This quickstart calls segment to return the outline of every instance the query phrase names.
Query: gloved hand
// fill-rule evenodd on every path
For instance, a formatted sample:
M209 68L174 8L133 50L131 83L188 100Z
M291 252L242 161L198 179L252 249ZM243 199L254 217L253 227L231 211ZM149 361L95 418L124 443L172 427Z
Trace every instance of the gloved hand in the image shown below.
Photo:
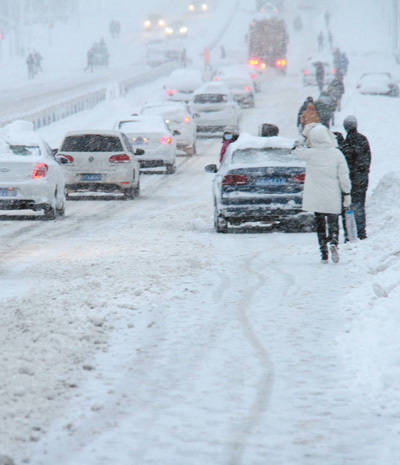
M343 197L343 205L346 209L347 208L351 206L351 195L349 194L345 194Z

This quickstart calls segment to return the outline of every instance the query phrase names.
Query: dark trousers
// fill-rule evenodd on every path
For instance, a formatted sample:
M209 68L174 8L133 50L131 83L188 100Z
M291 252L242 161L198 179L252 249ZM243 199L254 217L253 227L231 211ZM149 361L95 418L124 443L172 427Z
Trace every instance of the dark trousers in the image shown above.
M328 249L327 244L338 245L339 227L339 223L338 219L339 215L333 214L315 213L315 218L318 240L321 253L321 258L325 260L328 259Z

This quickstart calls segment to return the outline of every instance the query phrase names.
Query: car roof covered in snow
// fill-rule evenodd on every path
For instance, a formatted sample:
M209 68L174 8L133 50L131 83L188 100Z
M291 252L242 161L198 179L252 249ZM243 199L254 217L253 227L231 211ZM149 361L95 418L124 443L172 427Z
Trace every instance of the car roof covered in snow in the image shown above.
M229 147L230 151L239 150L243 150L252 148L255 149L265 149L269 148L276 149L292 149L295 145L295 139L278 136L270 137L264 137L254 136L247 133L242 133L236 142L232 143Z
M209 82L203 85L194 92L194 95L207 94L223 94L230 95L230 90L221 82L218 81L214 82Z
M44 140L34 130L34 125L29 121L19 120L10 123L6 125L0 129L0 137L8 143L8 144L13 145L40 146L44 146Z
M164 119L161 116L153 114L155 115L144 115L119 121L119 125L122 132L130 133L134 132L135 133L141 132L145 133L160 132L165 132L169 129L166 127ZM124 124L127 128L123 129Z
M83 130L69 131L66 133L64 137L74 136L89 135L113 136L120 137L121 135L121 131L114 130L92 129L86 129L88 130Z
M172 72L167 78L167 82L171 82L182 81L186 82L189 81L193 81L201 83L202 81L202 74L200 70L193 68L183 68L181 69L177 69Z

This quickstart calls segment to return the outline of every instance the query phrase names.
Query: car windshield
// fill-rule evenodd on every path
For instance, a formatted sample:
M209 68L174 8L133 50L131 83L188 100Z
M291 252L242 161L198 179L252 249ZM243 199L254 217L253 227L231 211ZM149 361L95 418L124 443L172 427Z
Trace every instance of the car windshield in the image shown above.
M220 103L227 102L228 98L227 99L227 95L221 94L199 94L194 97L194 103L206 104L213 103Z
M12 153L15 155L23 157L38 157L41 155L41 151L39 146L16 145L10 145L9 147Z
M122 144L119 138L115 136L110 136L94 134L87 135L71 136L66 137L62 145L61 150L65 151L78 152L119 152L123 150Z
M291 149L285 148L264 148L260 149L256 148L249 148L234 151L232 155L232 164L246 164L253 165L251 164L270 163L278 163L284 161L284 162L298 160L295 154L291 153Z
M119 129L123 132L127 134L150 133L156 133L166 131L165 127L163 128L159 125L163 124L155 120L154 122L148 121L128 121L119 123Z

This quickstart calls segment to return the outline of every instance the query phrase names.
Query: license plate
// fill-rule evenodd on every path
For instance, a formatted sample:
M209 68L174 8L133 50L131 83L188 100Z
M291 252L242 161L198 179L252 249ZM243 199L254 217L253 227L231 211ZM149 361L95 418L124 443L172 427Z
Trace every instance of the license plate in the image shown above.
M256 185L263 186L272 186L281 185L286 183L286 179L282 177L272 177L268 178L262 178L256 179Z
M15 197L17 196L17 192L15 189L11 189L1 188L0 191L0 197Z
M102 175L100 174L82 174L81 177L81 181L101 181L102 179Z

